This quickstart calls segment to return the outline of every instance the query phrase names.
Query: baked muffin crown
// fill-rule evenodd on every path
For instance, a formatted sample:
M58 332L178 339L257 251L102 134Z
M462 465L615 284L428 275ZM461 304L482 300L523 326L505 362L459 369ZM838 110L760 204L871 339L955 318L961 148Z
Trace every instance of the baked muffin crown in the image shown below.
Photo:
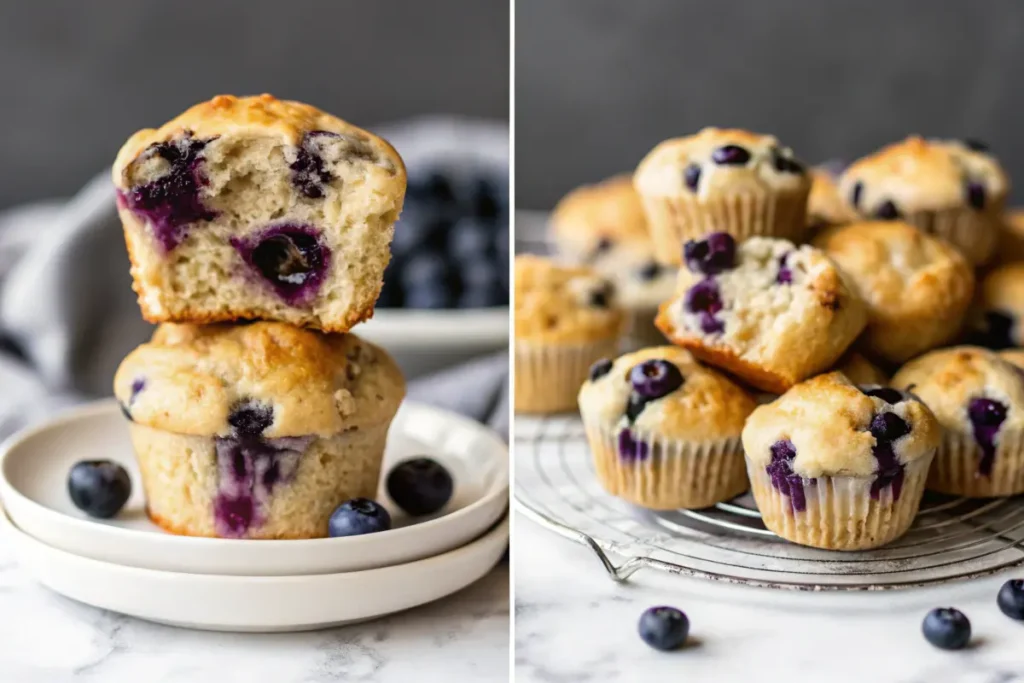
M579 394L580 409L587 417L610 427L631 424L627 413L638 392L637 382L644 383L635 373L642 374L645 363L669 363L680 373L675 381L667 380L659 387L657 378L645 398L644 405L631 423L636 430L656 433L665 438L712 442L738 437L745 421L756 405L752 397L743 389L720 373L702 365L687 351L673 346L647 348L596 364L591 373L591 379L584 383ZM652 365L651 373L661 369ZM653 397L664 390L669 390L660 396Z
M1024 424L1024 373L1015 365L995 352L978 347L960 346L930 352L911 361L898 370L892 379L892 386L912 392L928 405L945 429L968 434L975 432L978 424L998 429L1020 429Z
M750 462L762 467L769 465L780 450L795 451L790 464L794 473L805 478L828 476L869 476L879 471L880 461L875 449L882 445L890 445L898 463L905 464L933 454L941 438L941 427L926 405L909 393L894 391L888 388L854 386L842 373L834 372L815 377L796 385L772 403L758 407L748 419L742 435L744 450Z
M840 191L854 209L862 215L890 219L914 213L965 207L971 207L978 210L1001 209L1009 188L1008 177L996 159L980 149L958 141L927 140L919 136L911 136L902 141L891 144L857 161L845 170L840 180Z
M888 386L889 378L884 371L877 367L861 354L855 351L848 351L843 357L839 359L833 367L832 371L840 372L852 383L856 385L873 385Z
M123 189L144 178L133 177L137 173L144 173L143 169L132 169L133 165L148 151L160 144L185 137L199 140L236 137L240 135L259 133L280 138L298 150L309 133L324 132L340 136L345 144L349 158L366 161L366 168L384 178L391 178L396 191L404 192L405 168L402 159L388 142L366 131L304 103L280 100L269 94L256 96L238 97L231 95L220 95L192 107L157 129L143 129L132 135L119 151L113 167L114 186Z
M516 256L514 277L515 293L515 339L529 343L578 344L615 337L621 333L624 321L623 311L617 305L615 288L611 281L589 268L559 265L546 258L531 255Z
M385 422L395 414L406 390L401 371L385 351L352 335L328 335L272 321L238 325L164 324L157 328L150 342L141 345L125 358L115 375L114 392L129 417L138 424L179 434L227 436L237 434L270 438L311 435L328 436Z
M811 180L810 192L808 197L807 220L809 225L816 227L845 224L857 220L857 215L842 196L836 178L829 172L813 167L809 172Z
M645 214L639 196L635 192L631 175L618 175L594 184L578 187L563 197L558 203L551 214L550 225L551 232L560 249L582 262L592 262L620 243L646 245L650 242Z
M638 191L649 196L669 196L691 193L700 198L708 198L723 194L750 192L809 192L810 180L803 165L794 158L791 150L781 145L775 137L736 129L721 129L709 127L694 135L662 141L640 163L634 176L634 184Z

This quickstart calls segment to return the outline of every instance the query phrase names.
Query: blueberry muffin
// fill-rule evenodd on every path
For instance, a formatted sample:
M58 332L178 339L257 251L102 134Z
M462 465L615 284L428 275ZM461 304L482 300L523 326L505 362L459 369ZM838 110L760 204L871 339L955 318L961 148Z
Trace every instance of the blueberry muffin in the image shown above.
M610 280L583 266L562 266L539 256L523 255L516 257L514 270L515 304L514 385L515 411L529 413L554 413L570 411L575 408L577 392L587 377L590 366L598 359L615 355L626 318L616 302L614 286Z
M728 233L715 233L703 239L688 241L684 250L686 265L680 272L676 297L661 306L656 323L669 340L692 351L699 359L729 371L753 387L779 395L798 382L833 366L864 328L867 317L865 308L837 267L820 250L807 246L798 247L783 239L753 238L738 246Z
M810 170L811 187L808 199L807 220L809 232L813 233L826 227L846 224L857 220L857 216L849 206L840 192L836 176L823 169L815 168Z
M928 483L928 489L948 494L972 497L996 497L1024 494L1024 375L1016 365L991 351L976 347L963 346L934 351L912 361L899 370L892 380L892 385L915 394L930 407L945 431Z
M974 265L986 263L996 243L998 228L1009 187L1008 178L996 159L978 144L953 141L925 140L917 136L911 136L859 160L846 169L840 180L840 190L855 211L864 219L904 220L951 243Z
M855 385L888 385L890 379L888 375L861 354L855 351L849 351L832 367L832 371L840 372Z
M664 337L654 325L658 306L673 295L678 268L660 264L656 258L641 204L629 176L617 176L597 184L578 188L563 198L553 212L551 220L551 236L560 260L574 264L588 264L614 281L618 294L618 300L628 317L625 344L629 349L665 343Z
M135 288L144 317L151 322L213 322L243 319L268 319L340 333L371 316L382 285L394 223L402 207L406 181L402 160L386 141L307 105L262 95L257 97L220 96L195 106L160 128L138 131L122 146L112 170L118 205L131 261Z
M973 309L971 341L988 348L999 349L1024 346L1024 262L1002 265L991 271L982 279Z
M998 245L995 256L998 263L1008 263L1020 261L1024 261L1024 209L1019 208L1006 211L999 222L999 234Z
M247 325L163 324L150 340L127 356L116 373L114 391L128 420L151 519L168 532L196 536L259 539L313 538L327 536L330 513L341 503L355 497L375 498L388 428L404 395L404 379L387 353L353 335L328 335L273 322L259 322Z
M612 494L637 505L653 509L700 508L731 499L748 488L739 436L745 420L755 407L754 400L737 385L714 370L701 366L688 351L664 345L624 355L613 361L606 359L596 362L579 393L579 407L601 485Z
M973 296L975 281L972 267L958 251L945 241L929 236L910 224L898 221L860 222L828 230L814 238L813 245L820 249L841 268L868 309L868 324L858 346L870 356L896 366L924 352L950 342L959 332Z
M785 539L802 545L835 550L862 550L884 545L906 533L918 510L930 466L941 438L941 427L927 406L909 393L875 385L856 386L840 373L828 373L796 385L773 403L756 408L743 429L742 439L752 491L766 527Z
M724 232L739 240L758 235L784 237L800 242L806 231L805 217L811 182L804 166L794 158L791 150L780 145L774 137L737 130L706 128L696 135L664 141L654 148L639 165L634 176L634 184L642 200L658 258L666 263L678 265L682 261L681 247L684 242L701 238L709 233Z

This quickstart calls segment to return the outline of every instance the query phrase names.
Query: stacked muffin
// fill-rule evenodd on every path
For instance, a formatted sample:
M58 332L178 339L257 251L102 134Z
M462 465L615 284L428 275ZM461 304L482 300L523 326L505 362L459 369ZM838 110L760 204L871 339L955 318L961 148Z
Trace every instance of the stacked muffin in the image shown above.
M1016 242L1015 217L1002 214L1009 183L997 160L981 144L908 138L852 164L838 178L822 170L808 170L775 138L743 131L708 128L693 136L662 142L639 164L632 183L646 219L652 255L679 272L674 292L662 300L655 324L675 347L654 347L595 363L579 393L579 406L600 482L610 493L654 509L709 506L750 488L767 527L795 543L838 550L871 549L900 537L913 522L925 489L952 495L988 497L1024 493L1024 370L1024 351L1009 350L1024 345L1023 271L1008 252L999 255L1003 265L984 278L975 299L975 269L991 258L995 245ZM607 240L598 239L577 254L610 272L617 258ZM579 198L566 199L555 218L556 247L572 256L565 234L583 235L584 227L566 227L565 209ZM592 227L614 215L595 210L577 220ZM978 340L1003 352L959 345Z
M145 320L160 324L151 339L124 359L115 378L114 391L129 421L151 519L165 529L179 534L241 538L305 538L327 536L330 513L344 500L376 494L386 432L404 395L404 379L390 356L347 331L372 315L388 260L393 224L402 208L406 182L403 161L387 142L310 106L264 96L243 98L220 96L192 108L160 128L136 132L120 150L112 172L136 290Z

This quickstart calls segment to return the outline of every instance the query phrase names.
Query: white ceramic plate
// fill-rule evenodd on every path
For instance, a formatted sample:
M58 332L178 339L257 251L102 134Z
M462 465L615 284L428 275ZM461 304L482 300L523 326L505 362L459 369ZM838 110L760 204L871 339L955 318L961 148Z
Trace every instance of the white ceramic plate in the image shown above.
M416 455L429 455L445 465L453 475L456 488L448 505L435 516L414 523L380 492L378 499L387 505L397 528L381 533L355 537L302 540L240 540L176 536L160 530L145 514L142 488L125 421L114 400L104 400L59 415L44 424L13 436L2 448L0 464L0 496L11 519L21 530L49 545L74 554L123 565L159 570L208 574L280 576L355 571L409 562L457 548L477 537L502 516L508 501L508 448L496 434L477 423L444 410L406 401L390 429L384 472L400 460ZM94 520L75 509L66 491L66 477L71 466L79 460L105 458L121 462L131 473L134 493L125 508L114 520Z
M51 547L16 528L5 514L0 513L0 530L11 543L17 558L43 585L67 597L100 608L171 625L211 630L244 631L288 631L313 629L377 617L423 604L453 593L482 577L498 562L508 543L509 522L507 517L484 536L456 550L415 562L365 571L304 576L228 576L170 572L136 568L89 559Z

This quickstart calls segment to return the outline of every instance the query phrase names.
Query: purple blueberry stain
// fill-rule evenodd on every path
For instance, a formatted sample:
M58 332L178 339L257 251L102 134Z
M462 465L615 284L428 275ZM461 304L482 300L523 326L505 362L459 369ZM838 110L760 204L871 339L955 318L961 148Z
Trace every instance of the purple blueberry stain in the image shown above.
M327 169L318 143L319 138L339 138L338 134L325 131L311 131L304 134L296 153L296 159L288 166L292 172L291 181L293 185L301 194L311 199L319 199L324 197L324 186L329 184L333 180L333 176Z
M707 275L714 275L734 267L736 259L736 246L735 239L727 233L717 232L708 235L700 240L690 240L685 243L683 251L684 259L688 269L692 272Z
M684 182L687 188L694 192L696 192L698 188L701 176L701 167L696 164L690 164L684 169L683 176Z
M631 426L650 402L660 399L680 388L684 384L685 379L678 367L669 361L662 359L650 359L633 366L628 376L631 390L627 403L625 413L629 425L620 430L618 437L618 449L620 457L625 461L632 462L647 459L651 448L645 441L635 438L631 430Z
M800 512L806 510L806 498L804 488L804 479L793 471L793 465L797 452L793 443L789 439L777 441L770 446L771 459L766 469L774 488L789 498L791 507L794 512Z
M331 251L320 239L320 232L311 226L292 224L282 224L270 227L258 235L242 239L232 238L231 243L247 265L251 268L289 305L302 305L315 296L326 275Z
M620 458L625 461L630 462L643 461L649 456L649 445L644 441L635 438L631 430L627 427L622 429L619 433L618 438L618 449Z
M146 385L146 380L140 377L133 380L131 387L131 391L128 405L132 406L139 393L145 389Z
M776 284L792 284L793 280L793 274L787 263L790 253L786 253L779 258L778 265L778 272L776 278Z
M1008 414L1008 409L1005 404L997 400L977 397L970 400L967 409L968 417L971 424L974 438L982 453L982 457L978 465L978 474L986 477L991 476L996 453L996 440L1000 429Z
M742 146L731 144L719 147L712 152L712 160L719 165L734 165L739 166L746 165L749 161L751 157L750 152Z
M723 309L723 305L717 283L711 278L707 278L697 283L687 291L684 297L684 310L697 316L701 330L706 334L716 334L724 331L724 324L714 316Z
M870 489L871 498L877 500L884 489L891 488L893 502L899 501L905 476L905 468L897 459L894 448L894 442L910 433L910 425L893 412L878 413L872 420L869 429L875 440L872 452L877 462L877 469L875 478L872 482Z
M149 182L118 193L118 203L148 222L155 238L166 252L170 252L186 238L189 225L202 221L208 222L216 218L217 213L205 205L201 196L202 189L209 183L202 170L204 149L210 141L194 139L189 130L182 137L165 143L154 143L143 152L136 163L157 156L166 161L169 166L167 173Z

